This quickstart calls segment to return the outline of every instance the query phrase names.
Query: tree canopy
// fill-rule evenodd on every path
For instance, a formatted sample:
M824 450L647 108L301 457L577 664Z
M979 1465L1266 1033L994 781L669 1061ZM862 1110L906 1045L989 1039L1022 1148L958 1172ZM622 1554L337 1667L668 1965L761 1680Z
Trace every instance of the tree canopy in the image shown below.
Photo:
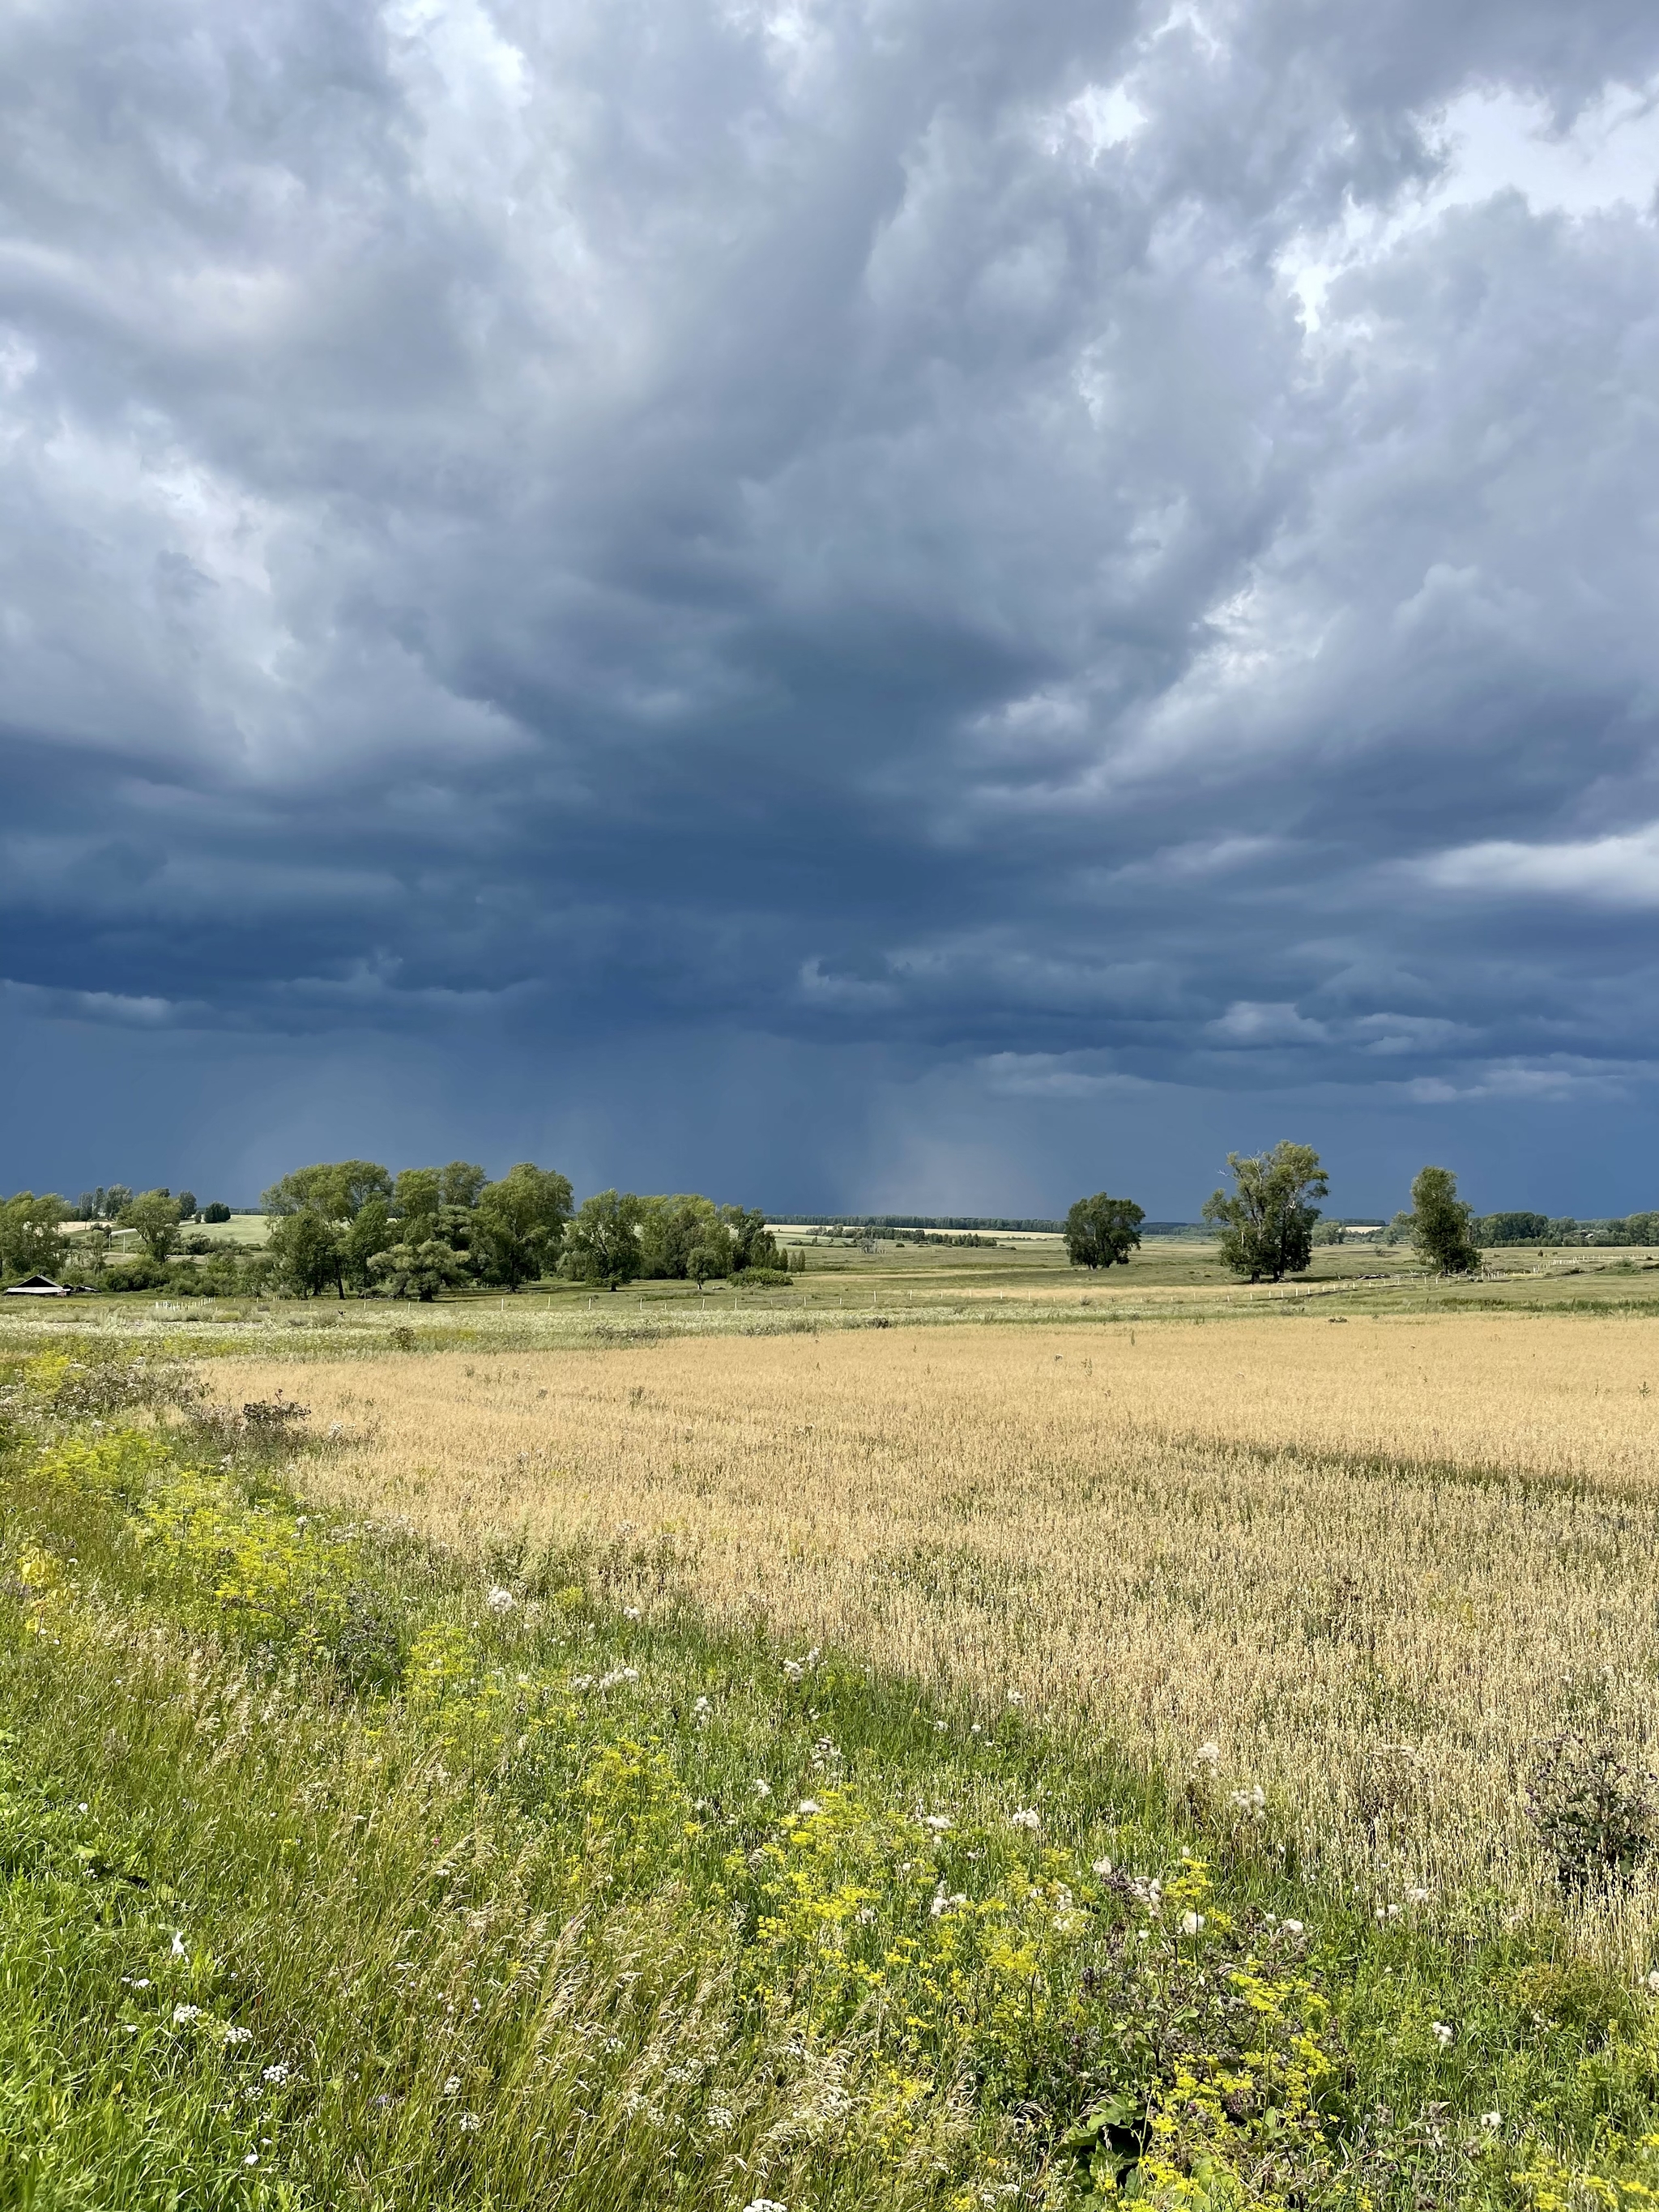
M1439 1273L1446 1275L1474 1272L1480 1265L1480 1253L1473 1234L1471 1206L1458 1198L1455 1175L1443 1167L1425 1165L1412 1183L1412 1242L1419 1256Z
M1313 1229L1320 1211L1309 1201L1327 1195L1329 1182L1315 1149L1284 1139L1270 1152L1256 1156L1228 1155L1227 1165L1235 1182L1231 1193L1218 1189L1203 1205L1202 1218L1219 1229L1218 1245L1222 1262L1236 1273L1254 1282L1266 1279L1275 1282L1307 1269L1311 1257Z
M1103 1192L1077 1200L1067 1212L1063 1235L1071 1265L1094 1270L1127 1261L1132 1249L1140 1245L1140 1225L1146 1218L1144 1209L1130 1200L1112 1198Z

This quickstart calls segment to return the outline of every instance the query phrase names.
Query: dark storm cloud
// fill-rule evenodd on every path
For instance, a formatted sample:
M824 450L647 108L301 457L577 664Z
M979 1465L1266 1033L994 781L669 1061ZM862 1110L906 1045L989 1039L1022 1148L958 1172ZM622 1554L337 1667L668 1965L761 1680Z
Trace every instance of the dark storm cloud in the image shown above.
M425 1039L502 1085L545 1082L550 1049L644 1053L654 1038L727 1036L833 1057L940 1127L974 1101L1006 1133L1042 1103L1252 1092L1322 1110L1650 1097L1659 875L1653 483L1659 480L1659 132L1642 105L1659 65L1659 18L1638 5L1134 7L971 0L331 4L68 0L0 28L0 723L9 800L0 833L8 1018L52 1032ZM898 1103L865 1114L861 1141L904 1157Z

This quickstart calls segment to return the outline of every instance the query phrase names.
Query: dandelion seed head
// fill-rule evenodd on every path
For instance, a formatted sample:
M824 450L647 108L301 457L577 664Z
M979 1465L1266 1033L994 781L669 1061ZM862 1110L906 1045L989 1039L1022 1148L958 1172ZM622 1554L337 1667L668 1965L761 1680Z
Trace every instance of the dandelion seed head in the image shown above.
M1041 1820L1039 1813L1034 1808L1018 1808L1010 1817L1010 1825L1034 1832L1040 1829Z
M493 1585L487 1594L485 1601L489 1610L498 1614L504 1614L514 1610L517 1601L514 1593L507 1587Z

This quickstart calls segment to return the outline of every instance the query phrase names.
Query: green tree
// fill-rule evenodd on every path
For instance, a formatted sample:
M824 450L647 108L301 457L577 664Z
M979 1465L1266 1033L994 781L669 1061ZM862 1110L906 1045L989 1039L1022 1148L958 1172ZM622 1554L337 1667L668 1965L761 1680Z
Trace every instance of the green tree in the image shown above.
M341 1267L346 1285L362 1296L375 1285L371 1267L374 1259L398 1242L398 1231L392 1221L387 1197L377 1194L366 1199L347 1226L338 1233Z
M464 1272L452 1248L437 1238L426 1238L417 1243L400 1243L375 1255L368 1264L381 1296L430 1303L442 1289L464 1280Z
M443 1205L471 1210L477 1206L480 1194L489 1181L487 1171L483 1167L455 1160L439 1171L440 1192Z
M24 1190L0 1205L0 1272L9 1280L19 1280L38 1272L55 1276L64 1265L68 1243L60 1229L68 1210L63 1199L55 1194L38 1194Z
M701 1289L707 1280L723 1279L731 1273L731 1243L723 1227L717 1224L718 1235L695 1244L687 1255L685 1274Z
M764 1211L729 1205L720 1209L721 1217L731 1236L732 1245L732 1273L751 1268L783 1270L784 1259L767 1227Z
M511 1288L551 1273L557 1265L572 1206L572 1188L566 1176L526 1162L516 1164L499 1182L486 1184L477 1195L472 1246L479 1273L484 1280Z
M1218 1190L1203 1204L1202 1218L1218 1227L1219 1257L1232 1272L1253 1282L1266 1279L1277 1282L1286 1274L1304 1272L1310 1263L1313 1229L1320 1211L1309 1201L1328 1194L1328 1178L1314 1148L1285 1140L1260 1157L1229 1154L1227 1164L1236 1186L1231 1193Z
M657 1279L684 1279L690 1273L690 1255L698 1247L712 1251L725 1244L729 1251L731 1237L713 1200L693 1194L643 1199L641 1232L643 1274Z
M1115 1199L1103 1192L1079 1200L1069 1208L1063 1234L1071 1265L1094 1270L1127 1261L1131 1249L1140 1246L1140 1224L1146 1218L1143 1208L1127 1199Z
M435 1223L443 1203L441 1170L428 1168L400 1170L392 1194L392 1212L399 1220L411 1226L417 1222Z
M314 1297L332 1285L342 1298L344 1294L343 1260L339 1234L334 1222L310 1208L280 1217L272 1225L267 1244L281 1287L289 1294L305 1297Z
M1456 1176L1442 1167L1424 1166L1412 1182L1412 1242L1419 1257L1443 1275L1476 1272L1480 1266L1480 1254L1472 1234L1472 1207L1457 1197Z
M181 1222L194 1218L198 1211L195 1194L187 1189L179 1193L177 1201Z
M575 1279L603 1284L614 1292L621 1282L635 1279L641 1272L643 1259L640 1233L645 1210L639 1196L611 1189L589 1196L579 1208L566 1237L564 1267Z
M309 1209L331 1223L353 1219L371 1198L390 1199L393 1185L386 1168L369 1161L349 1160L301 1168L290 1172L263 1194L262 1203L267 1212L283 1216Z
M118 1215L118 1227L136 1231L150 1257L158 1263L167 1261L176 1243L179 1223L179 1204L164 1191L157 1188L131 1200Z

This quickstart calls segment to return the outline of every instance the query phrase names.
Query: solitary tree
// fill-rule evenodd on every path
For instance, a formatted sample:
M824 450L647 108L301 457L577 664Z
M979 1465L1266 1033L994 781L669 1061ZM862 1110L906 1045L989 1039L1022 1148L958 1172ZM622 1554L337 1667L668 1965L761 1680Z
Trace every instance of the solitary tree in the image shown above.
M1315 1149L1285 1140L1260 1157L1229 1154L1227 1164L1236 1184L1231 1194L1218 1189L1204 1203L1202 1218L1218 1227L1220 1259L1232 1272L1254 1282L1266 1278L1275 1282L1307 1268L1311 1256L1312 1234L1320 1210L1309 1200L1327 1194L1328 1182Z
M1145 1218L1144 1209L1132 1200L1112 1198L1103 1192L1076 1201L1068 1210L1064 1231L1064 1243L1072 1265L1093 1270L1119 1263L1127 1264L1132 1249L1140 1246L1139 1227Z
M1430 1165L1421 1169L1413 1183L1412 1242L1420 1258L1443 1276L1478 1271L1481 1255L1472 1234L1472 1206L1457 1197L1455 1175L1445 1169Z

